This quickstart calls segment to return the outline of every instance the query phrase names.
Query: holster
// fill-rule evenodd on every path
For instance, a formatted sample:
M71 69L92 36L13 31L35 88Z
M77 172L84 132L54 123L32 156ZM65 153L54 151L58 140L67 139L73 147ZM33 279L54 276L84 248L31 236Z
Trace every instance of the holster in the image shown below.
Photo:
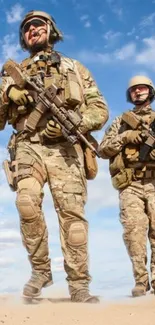
M95 178L97 174L98 170L98 166L95 153L88 147L84 144L83 143L84 160L84 165L86 174L86 178L87 180L91 180ZM86 135L88 141L97 149L98 145L98 144L95 138L89 133L88 132L87 137Z
M17 183L18 169L17 162L15 161L9 162L11 161L5 160L4 160L3 164L3 168L5 172L8 183L12 191L16 191L17 187Z

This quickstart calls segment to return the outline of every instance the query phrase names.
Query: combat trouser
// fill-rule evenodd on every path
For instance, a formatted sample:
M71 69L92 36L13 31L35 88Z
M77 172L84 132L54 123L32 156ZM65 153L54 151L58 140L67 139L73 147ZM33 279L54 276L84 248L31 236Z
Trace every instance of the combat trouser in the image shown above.
M17 144L16 158L19 168L20 179L18 183L17 198L16 202L21 221L21 231L24 244L29 254L32 270L50 272L50 261L48 247L48 238L47 229L42 211L43 190L43 186L47 179L53 199L59 221L61 245L64 258L64 267L67 274L67 280L69 284L69 288L70 294L76 290L82 288L87 288L91 278L88 271L88 224L84 216L84 207L86 200L86 183L83 158L83 154L80 144L73 147L66 142L59 144L45 146L38 143L32 143L26 140ZM38 174L34 171L36 163L40 165L39 173L42 171L43 178L39 180ZM27 163L32 160L30 171L31 169L31 174L25 171L30 167Z
M155 279L155 180L142 179L144 180L135 181L129 186L125 190L120 191L119 195L120 201L120 220L122 224L124 229L123 238L129 255L132 262L134 276L136 284L145 284L147 288L149 280L147 268L147 238L149 238L151 249L151 281L153 282Z

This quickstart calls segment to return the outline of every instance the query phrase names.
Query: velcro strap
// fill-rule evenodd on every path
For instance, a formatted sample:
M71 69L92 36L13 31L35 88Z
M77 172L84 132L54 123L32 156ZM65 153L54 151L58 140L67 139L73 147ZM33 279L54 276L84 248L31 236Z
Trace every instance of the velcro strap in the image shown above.
M21 164L19 161L18 168L18 179L22 179L22 177L26 177L31 176L31 175L37 179L42 186L43 186L46 179L46 176L44 171L42 167L35 159L30 157L26 157L25 164Z
M33 167L29 167L24 169L22 167L18 172L18 181L22 179L27 177L32 176L38 180L38 181L41 185L42 187L44 184L45 180L41 174L35 169Z

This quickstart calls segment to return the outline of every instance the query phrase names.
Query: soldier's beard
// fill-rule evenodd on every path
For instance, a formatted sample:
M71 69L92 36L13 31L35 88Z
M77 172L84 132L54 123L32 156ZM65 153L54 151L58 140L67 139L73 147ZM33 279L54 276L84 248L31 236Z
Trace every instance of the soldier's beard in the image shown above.
M45 50L48 46L48 39L45 39L45 41L40 41L40 39L42 35L42 34L46 32L43 28L41 28L37 31L32 32L34 36L38 37L37 38L36 41L32 44L28 46L28 49L30 53L37 53L38 51Z
M29 49L28 47L30 53L36 53L42 50L45 50L48 46L48 44L47 40L42 43L35 43L30 46L29 45Z

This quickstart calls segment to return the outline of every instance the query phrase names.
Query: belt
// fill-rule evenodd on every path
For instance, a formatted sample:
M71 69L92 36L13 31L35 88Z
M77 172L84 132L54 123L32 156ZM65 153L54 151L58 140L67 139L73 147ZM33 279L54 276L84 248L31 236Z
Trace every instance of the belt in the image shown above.
M40 133L38 132L28 133L24 132L18 132L17 135L16 141L19 142L17 141L23 140L27 140L31 142L32 143L41 143L43 145L49 145L56 144L68 141L63 137L63 136L55 138L48 138L44 136L40 135ZM38 129L36 130L38 131Z
M144 171L140 170L136 169L138 170L134 170L134 177L137 179L143 179L141 178L146 179L155 179L155 170L148 170L148 169Z

